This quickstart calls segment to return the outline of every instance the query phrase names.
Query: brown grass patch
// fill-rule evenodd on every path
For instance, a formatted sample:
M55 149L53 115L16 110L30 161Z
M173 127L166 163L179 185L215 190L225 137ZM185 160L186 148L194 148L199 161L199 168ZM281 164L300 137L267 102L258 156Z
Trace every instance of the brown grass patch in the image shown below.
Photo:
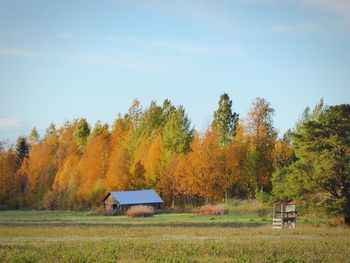
M153 216L154 212L154 208L150 206L143 205L139 205L137 206L133 206L128 209L126 213L128 217L133 217L131 218L138 217L148 217Z
M223 215L224 213L224 205L220 204L221 205L216 205L214 206L209 204L201 207L199 211L199 214L204 215Z

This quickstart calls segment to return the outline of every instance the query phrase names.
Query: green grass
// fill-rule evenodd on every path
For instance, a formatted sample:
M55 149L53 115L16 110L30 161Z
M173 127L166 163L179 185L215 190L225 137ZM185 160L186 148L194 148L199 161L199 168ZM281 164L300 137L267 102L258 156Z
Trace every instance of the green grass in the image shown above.
M135 218L100 216L87 216L87 212L13 211L2 211L0 215L0 262L350 262L350 228L344 227L331 227L325 224L315 225L302 223L298 224L296 229L272 230L271 220L267 217L240 215L206 216L191 214L175 214L159 215L149 218Z
M231 215L233 214L214 216L209 216L194 214L159 214L152 217L138 218L129 218L125 216L91 216L86 212L75 212L71 211L67 212L59 211L2 211L0 214L0 225L73 225L168 225L175 226L173 225L198 226L258 226L268 224L270 223L270 218L250 215Z

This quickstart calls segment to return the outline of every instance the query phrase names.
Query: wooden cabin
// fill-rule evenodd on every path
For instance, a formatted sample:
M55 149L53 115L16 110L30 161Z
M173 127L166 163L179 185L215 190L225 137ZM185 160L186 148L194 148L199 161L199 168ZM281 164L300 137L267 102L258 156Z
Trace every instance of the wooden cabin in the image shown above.
M159 208L164 202L154 190L137 190L135 191L109 192L103 200L104 208L106 215L120 215L125 213L131 206L142 205L146 205L154 207L155 209Z
M295 228L296 224L297 214L295 205L289 204L274 204L273 207L273 228L276 229L291 228L291 227Z

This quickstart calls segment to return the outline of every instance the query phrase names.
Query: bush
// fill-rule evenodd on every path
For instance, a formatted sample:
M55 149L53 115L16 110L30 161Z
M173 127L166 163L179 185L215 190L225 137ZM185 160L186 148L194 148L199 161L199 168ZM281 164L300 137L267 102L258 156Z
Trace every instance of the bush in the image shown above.
M223 215L225 213L224 206L225 205L216 205L214 206L209 204L201 207L199 211L199 214L204 215Z
M154 212L154 208L151 206L141 205L137 205L139 206L133 206L128 209L126 213L128 217L133 217L131 218L138 217L148 217L153 216Z
M272 210L272 206L268 207L264 207L264 205L258 201L256 200L233 200L232 205L228 205L227 208L228 209L230 214L243 215L254 215L263 216L268 214Z

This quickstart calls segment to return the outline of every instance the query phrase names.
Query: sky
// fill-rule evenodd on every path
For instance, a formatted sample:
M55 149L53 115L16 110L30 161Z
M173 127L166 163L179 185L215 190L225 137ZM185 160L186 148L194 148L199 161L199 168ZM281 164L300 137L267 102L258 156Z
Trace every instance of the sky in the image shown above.
M176 0L130 0L80 1L0 0L0 141L15 142L17 136L27 135L35 126L42 137L47 126L53 121L59 127L64 121L85 117L92 125L98 120L112 124L119 113L125 114L135 97L146 108L153 100L160 104L167 98L177 105L183 105L195 128L201 132L209 126L221 94L227 92L233 101L233 109L244 119L255 97L264 97L275 110L274 125L281 135L295 124L305 107L314 105L323 97L327 105L350 103L350 0L220 0L214 1Z

